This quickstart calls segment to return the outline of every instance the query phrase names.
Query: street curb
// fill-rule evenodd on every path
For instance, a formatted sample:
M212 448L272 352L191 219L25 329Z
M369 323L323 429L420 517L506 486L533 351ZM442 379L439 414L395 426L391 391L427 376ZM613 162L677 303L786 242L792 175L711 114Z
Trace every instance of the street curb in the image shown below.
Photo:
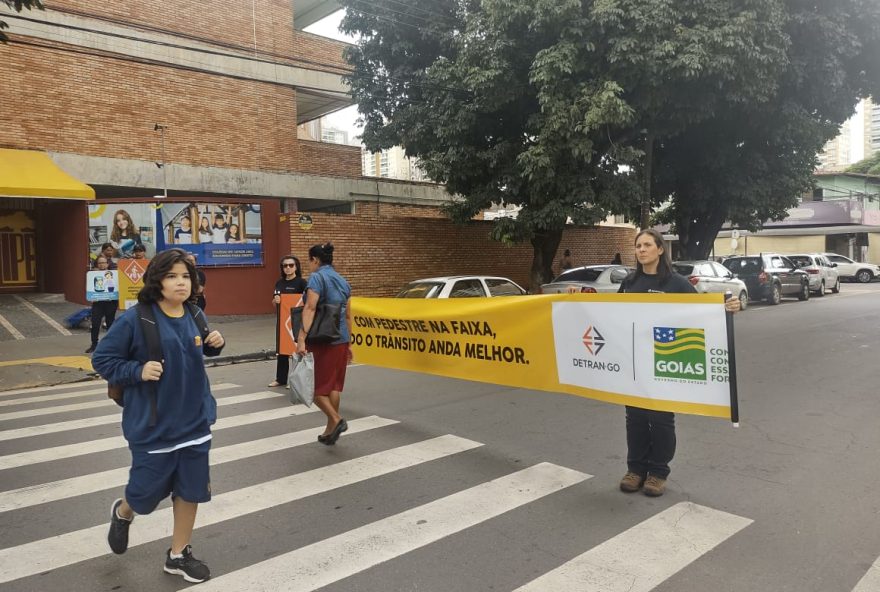
M205 363L206 367L211 367L241 363L269 360L275 358L276 354L274 350L259 350L261 351L227 356L220 356L212 358L205 358Z

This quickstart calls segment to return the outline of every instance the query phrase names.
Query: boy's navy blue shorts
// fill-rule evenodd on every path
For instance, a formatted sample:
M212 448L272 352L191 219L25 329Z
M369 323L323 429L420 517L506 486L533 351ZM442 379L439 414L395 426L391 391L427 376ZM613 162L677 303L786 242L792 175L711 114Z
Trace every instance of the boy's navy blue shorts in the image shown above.
M129 481L125 491L125 499L135 512L142 515L151 513L163 499L171 495L193 503L208 502L211 498L209 467L209 453L211 440L203 443L169 452L152 454L140 451L132 451L132 466L130 470Z

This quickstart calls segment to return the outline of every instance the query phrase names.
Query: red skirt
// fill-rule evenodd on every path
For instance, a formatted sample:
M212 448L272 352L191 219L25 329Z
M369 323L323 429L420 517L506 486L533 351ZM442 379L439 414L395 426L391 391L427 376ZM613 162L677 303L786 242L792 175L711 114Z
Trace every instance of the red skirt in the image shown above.
M309 344L307 348L314 355L314 391L316 396L327 396L333 391L341 392L344 387L347 365L349 361L349 342L340 344Z

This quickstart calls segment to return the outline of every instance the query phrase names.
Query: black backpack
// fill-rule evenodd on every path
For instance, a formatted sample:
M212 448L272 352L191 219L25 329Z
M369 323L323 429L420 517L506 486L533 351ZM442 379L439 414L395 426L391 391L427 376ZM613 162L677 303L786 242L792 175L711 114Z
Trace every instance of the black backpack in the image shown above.
M140 323L141 329L145 337L148 353L147 361L155 361L162 362L164 359L158 327L153 310L152 305L143 305L139 304L135 307ZM200 332L203 341L210 332L206 319L202 311L194 304L187 301L185 307L195 322ZM108 384L108 395L119 407L124 407L124 386ZM155 426L157 421L157 386L155 382L151 382L151 408L150 427Z

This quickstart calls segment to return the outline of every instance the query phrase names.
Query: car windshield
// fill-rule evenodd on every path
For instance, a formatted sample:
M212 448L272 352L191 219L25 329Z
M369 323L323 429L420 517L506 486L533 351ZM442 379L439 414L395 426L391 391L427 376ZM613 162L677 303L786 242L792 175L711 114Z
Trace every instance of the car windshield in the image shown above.
M801 256L793 255L788 258L793 261L798 267L806 267L813 266L814 262L812 261L811 257L807 256Z
M608 267L601 267L599 268L581 268L568 271L560 275L553 280L555 282L578 281L583 281L594 282Z
M689 264L674 263L673 266L675 272L681 275L689 276L693 271L695 265Z
M441 291L443 286L443 282L413 282L404 287L397 295L398 298L416 298L420 299L427 298L437 298Z
M741 257L739 258L732 258L724 261L723 265L735 273L742 274L759 273L762 268L760 257Z

